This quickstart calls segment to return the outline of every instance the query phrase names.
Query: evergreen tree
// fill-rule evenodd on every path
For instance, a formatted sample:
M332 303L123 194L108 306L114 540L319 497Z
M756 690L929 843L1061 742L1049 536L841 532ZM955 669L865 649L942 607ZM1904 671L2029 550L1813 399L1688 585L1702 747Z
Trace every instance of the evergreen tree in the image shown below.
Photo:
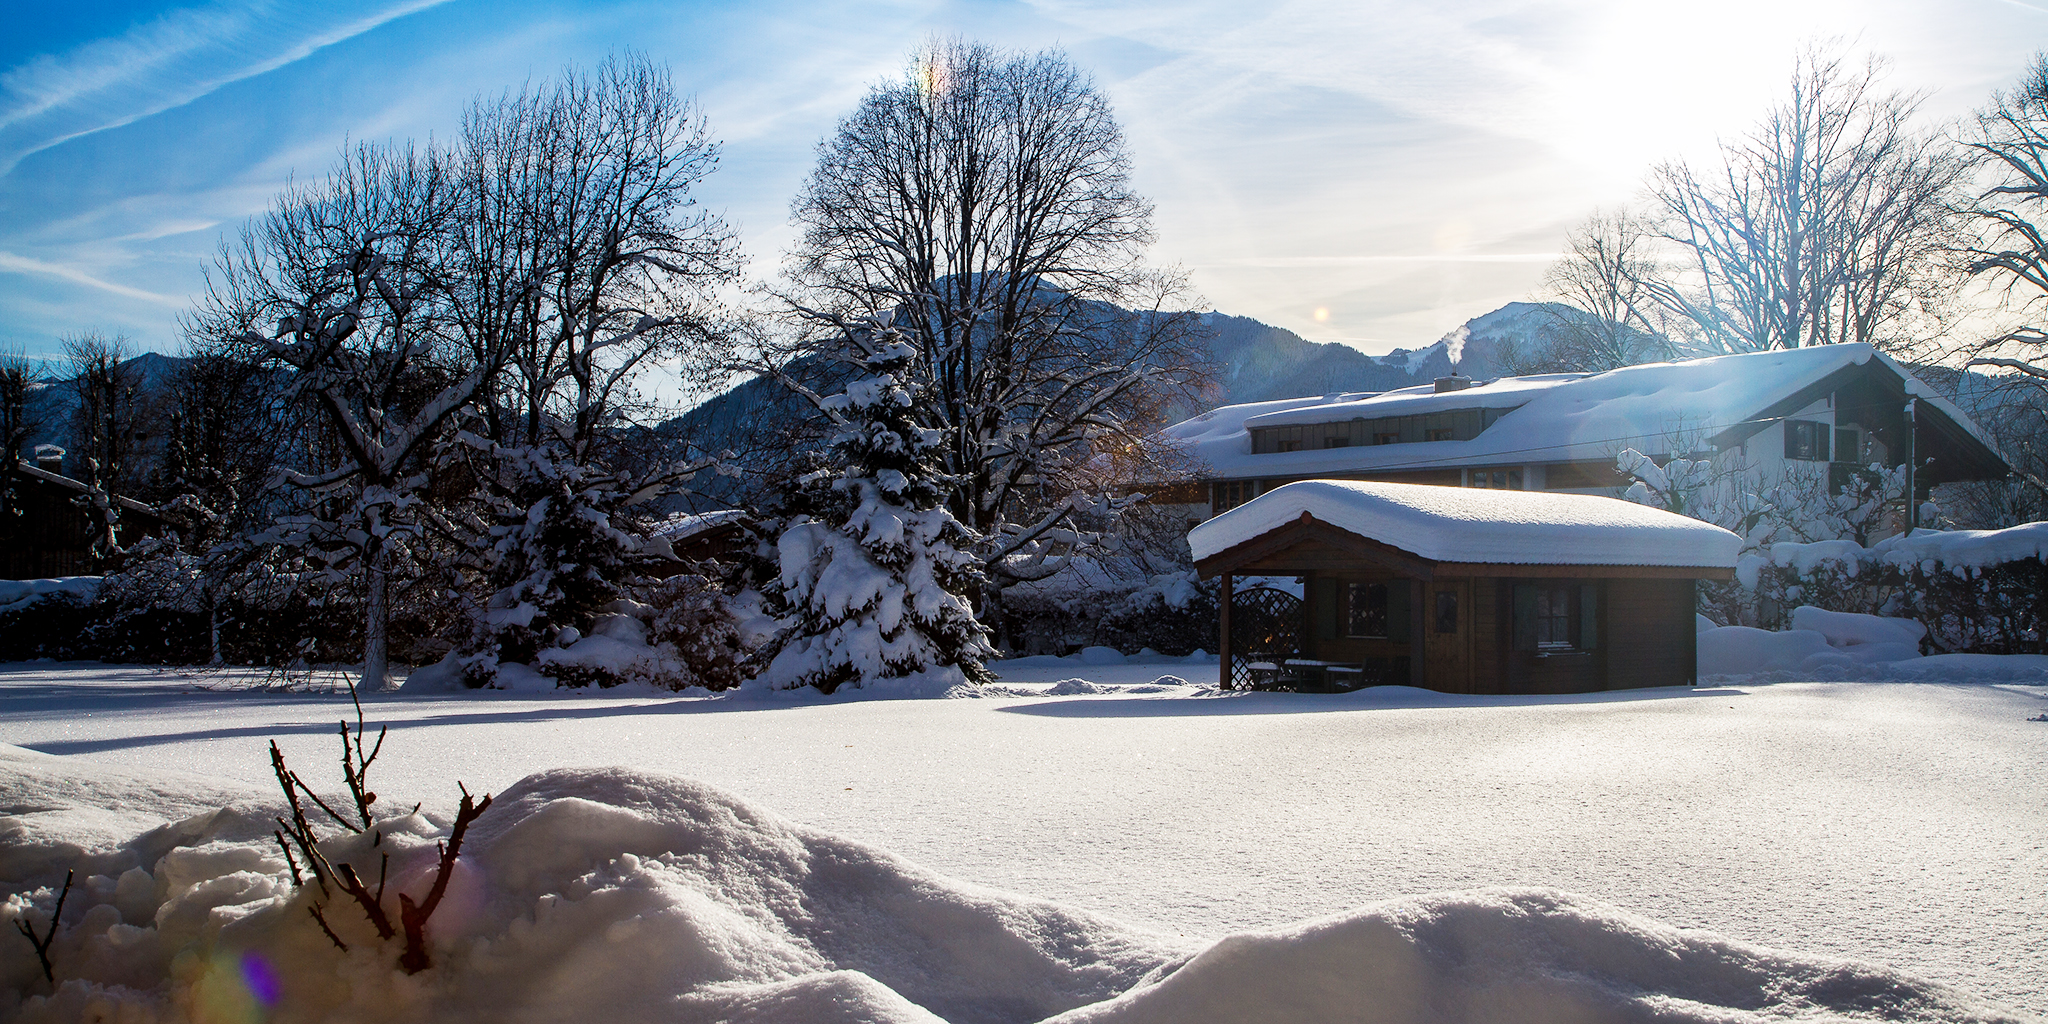
M791 516L780 533L777 599L793 623L761 678L773 687L791 689L809 685L829 693L844 684L860 685L955 668L964 680L979 684L993 679L983 662L994 653L964 594L980 583L978 564L968 550L978 538L944 504L950 482L942 468L946 432L921 423L913 347L893 342L864 362L869 374L823 402L825 410L841 422L831 450L839 470L812 475L798 501L811 513Z

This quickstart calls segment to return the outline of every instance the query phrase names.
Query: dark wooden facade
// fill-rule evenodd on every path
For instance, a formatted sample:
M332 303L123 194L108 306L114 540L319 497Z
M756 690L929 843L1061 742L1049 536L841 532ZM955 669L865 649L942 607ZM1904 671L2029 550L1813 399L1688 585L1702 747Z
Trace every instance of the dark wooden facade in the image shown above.
M96 531L95 516L80 503L88 488L81 482L23 463L16 463L12 477L0 482L9 492L8 500L0 503L0 579L34 579L97 574L105 570L90 554ZM126 546L145 536L160 536L167 523L155 509L129 499L117 498L122 511L116 526L116 541Z
M1221 684L1232 686L1229 614L1235 576L1296 576L1304 579L1301 659L1364 666L1362 678L1459 693L1536 694L1693 685L1696 677L1695 581L1730 578L1731 570L1716 567L1484 564L1433 561L1304 515L1300 519L1196 563L1203 578L1221 577L1224 597L1220 632Z

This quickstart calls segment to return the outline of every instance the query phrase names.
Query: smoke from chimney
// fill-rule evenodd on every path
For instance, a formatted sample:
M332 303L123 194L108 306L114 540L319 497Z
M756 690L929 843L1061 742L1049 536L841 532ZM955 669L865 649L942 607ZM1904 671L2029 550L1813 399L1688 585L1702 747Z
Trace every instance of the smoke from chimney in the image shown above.
M1458 328L1444 336L1442 340L1446 355L1449 360L1453 374L1457 372L1458 365L1461 361L1464 347L1469 337L1469 327L1461 324Z

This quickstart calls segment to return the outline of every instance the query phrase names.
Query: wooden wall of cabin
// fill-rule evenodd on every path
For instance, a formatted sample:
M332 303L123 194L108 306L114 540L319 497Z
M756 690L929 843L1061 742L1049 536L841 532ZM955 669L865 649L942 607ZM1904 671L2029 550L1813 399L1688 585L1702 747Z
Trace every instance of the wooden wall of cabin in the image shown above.
M1606 631L1608 652L1607 689L1626 689L1656 686L1688 686L1696 683L1696 582L1689 579L1612 579L1605 582L1608 593Z
M1415 580L1388 571L1354 569L1347 572L1310 574L1305 577L1304 596L1305 625L1304 656L1313 659L1377 666L1388 671L1396 671L1396 659L1409 659L1402 664L1412 665L1416 656L1420 603ZM1349 635L1351 584L1386 584L1394 607L1390 609L1389 636L1378 638ZM1412 678L1388 678L1387 682L1408 686Z
M1472 621L1472 693L1508 693L1507 656L1510 652L1512 607L1503 596L1510 589L1498 578L1483 577L1473 579Z

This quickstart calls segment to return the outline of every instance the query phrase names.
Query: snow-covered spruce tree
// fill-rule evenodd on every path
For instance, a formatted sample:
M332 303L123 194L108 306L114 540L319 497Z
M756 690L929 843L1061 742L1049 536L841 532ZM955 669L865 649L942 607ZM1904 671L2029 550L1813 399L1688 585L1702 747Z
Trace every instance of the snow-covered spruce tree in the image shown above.
M806 480L811 513L791 516L778 540L779 575L773 596L792 623L760 678L775 689L814 687L828 693L843 685L859 686L927 673L955 673L964 681L980 684L993 678L983 664L994 653L964 594L981 581L976 559L968 551L977 538L945 505L948 481L941 467L945 433L921 422L912 346L890 342L864 362L869 374L822 404L840 423L830 450L839 469Z

